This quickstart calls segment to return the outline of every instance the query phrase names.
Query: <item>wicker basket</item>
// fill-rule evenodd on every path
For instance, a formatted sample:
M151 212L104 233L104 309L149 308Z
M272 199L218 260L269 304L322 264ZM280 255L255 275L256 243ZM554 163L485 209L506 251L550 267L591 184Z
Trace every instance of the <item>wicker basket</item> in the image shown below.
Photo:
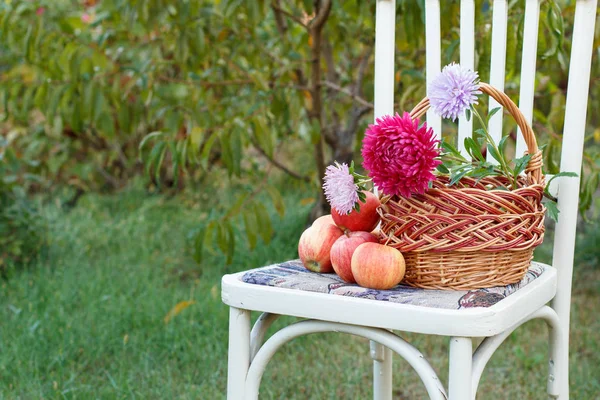
M541 171L542 157L533 132L522 113L506 94L485 83L481 83L481 90L497 100L515 119L525 139L529 154L533 154L524 176L520 178L516 190L489 190L501 186L509 187L508 180L502 177L490 177L477 180L465 177L451 187L447 187L448 179L441 176L433 182L432 188L422 195L414 195L409 198L384 196L379 211L382 218L381 230L382 242L401 251L406 260L406 274L403 282L416 287L431 289L466 290L506 285L518 282L523 277L531 263L534 248L543 242L545 209L541 203L544 187L544 178ZM410 112L413 118L420 118L429 109L429 101L426 97Z

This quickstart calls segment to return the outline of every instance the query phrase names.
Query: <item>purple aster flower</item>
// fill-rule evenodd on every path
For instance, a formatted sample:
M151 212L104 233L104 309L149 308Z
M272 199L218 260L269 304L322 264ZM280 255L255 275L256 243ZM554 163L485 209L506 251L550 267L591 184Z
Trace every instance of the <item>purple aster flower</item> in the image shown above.
M358 191L359 187L355 182L354 177L350 172L348 165L344 163L340 164L336 163L336 166L331 165L326 168L323 187L325 195L331 207L335 209L341 214L347 214L352 211L359 199Z
M477 104L477 95L481 93L479 83L479 78L477 73L456 63L452 63L444 67L442 71L431 83L428 88L428 97L430 101L431 108L438 114L445 118L456 120L463 112L474 104Z

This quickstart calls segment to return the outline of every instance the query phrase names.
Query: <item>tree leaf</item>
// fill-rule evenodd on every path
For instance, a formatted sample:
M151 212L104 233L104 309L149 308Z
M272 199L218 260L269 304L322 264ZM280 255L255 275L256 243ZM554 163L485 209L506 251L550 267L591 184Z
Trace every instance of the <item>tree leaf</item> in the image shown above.
M242 209L250 195L249 193L244 193L239 195L238 195L236 200L234 204L229 209L225 216L227 219L236 217Z
M182 301L178 303L165 315L164 319L164 323L166 324L170 322L174 317L178 315L184 310L194 304L195 304L195 301L191 300L185 300L187 301Z
M202 147L202 150L200 154L200 158L199 161L201 166L206 170L208 167L208 163L210 156L211 150L216 140L219 136L218 134L214 133L212 133L204 143Z
M201 264L203 257L203 247L206 233L206 229L202 227L192 233L193 240L192 251L192 256L194 260L197 264Z
M226 223L225 221L220 221L222 222L217 225L218 226L217 233L217 244L222 253L226 253L228 248L228 234L227 230Z
M257 224L260 236L267 245L270 241L273 234L273 230L270 217L265 207L262 203L255 203L255 211Z
M142 151L145 144L151 139L163 135L163 132L159 131L154 131L145 136L140 143L138 147L139 150Z
M227 244L228 244L226 252L225 251L226 257L226 264L229 264L228 265L232 263L235 252L235 246L236 242L235 233L233 226L230 221L227 221L226 223L228 238Z
M285 213L285 205L283 199L280 192L273 186L269 185L265 188L270 196L274 206L276 210L280 217L283 217Z
M257 242L258 230L255 213L251 211L247 210L247 211L243 213L243 217L246 234L250 250L253 250L256 246Z

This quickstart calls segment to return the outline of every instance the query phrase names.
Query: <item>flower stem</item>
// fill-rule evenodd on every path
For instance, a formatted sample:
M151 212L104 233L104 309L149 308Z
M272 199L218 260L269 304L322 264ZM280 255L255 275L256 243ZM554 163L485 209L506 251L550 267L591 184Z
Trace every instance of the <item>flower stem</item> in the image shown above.
M474 116L477 118L481 125L487 139L487 141L494 149L499 156L500 160L499 160L501 168L504 173L511 181L513 189L516 188L516 179L517 178L513 179L513 175L510 170L506 161L503 153L501 153L494 140L489 133L487 129L487 125L484 122L482 118L473 105L471 108L471 110Z

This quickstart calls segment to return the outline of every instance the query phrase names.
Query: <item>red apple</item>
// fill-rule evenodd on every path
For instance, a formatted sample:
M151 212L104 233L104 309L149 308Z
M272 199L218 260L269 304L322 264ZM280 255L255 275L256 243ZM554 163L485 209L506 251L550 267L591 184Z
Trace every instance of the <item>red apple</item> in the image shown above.
M331 215L337 226L343 230L371 232L376 227L380 219L377 209L379 207L380 203L379 199L371 192L367 191L363 191L366 196L366 202L360 202L360 211L353 210L348 214L341 214L333 207Z
M317 227L323 224L330 224L335 225L335 223L331 215L329 214L327 215L325 215L318 218L312 223L312 227Z
M354 252L351 262L351 269L356 282L361 286L369 288L382 290L389 289L397 285L403 279L405 272L405 263L404 258L398 250L382 244L366 242L358 246Z
M351 266L352 255L357 247L362 244L368 242L378 243L377 237L371 233L359 231L360 232L349 232L339 237L333 245L331 249L330 256L334 271L339 275L341 279L347 282L352 283L356 282L352 273Z
M330 251L333 244L343 233L336 225L324 223L318 226L309 228L304 231L300 238L298 248L299 256L306 268L314 272L326 273L333 272L330 256Z

